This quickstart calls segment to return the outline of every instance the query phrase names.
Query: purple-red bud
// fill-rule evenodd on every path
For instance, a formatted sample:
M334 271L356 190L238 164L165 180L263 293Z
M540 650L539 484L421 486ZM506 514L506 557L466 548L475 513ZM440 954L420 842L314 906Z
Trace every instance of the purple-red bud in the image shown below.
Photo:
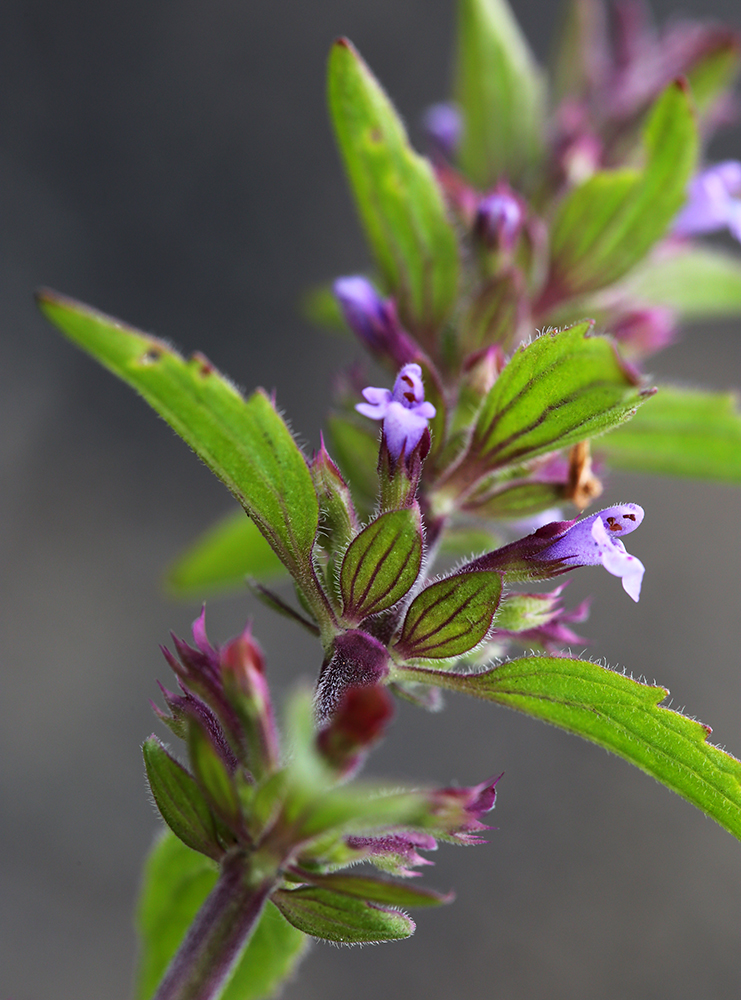
M322 755L341 776L347 777L354 773L363 761L367 752L381 737L393 713L393 701L386 688L380 685L350 687L346 690L332 719L317 735L317 746Z

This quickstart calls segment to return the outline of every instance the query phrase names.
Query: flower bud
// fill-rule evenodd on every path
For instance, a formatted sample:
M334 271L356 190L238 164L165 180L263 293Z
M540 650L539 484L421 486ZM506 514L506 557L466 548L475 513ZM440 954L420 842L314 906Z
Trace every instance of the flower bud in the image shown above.
M644 356L652 354L672 344L677 337L676 317L672 310L660 307L633 310L622 315L610 325L609 330L628 357Z
M220 666L225 695L239 718L248 754L248 765L257 778L276 767L279 761L278 736L268 687L264 672L264 656L260 647L251 635L251 626L247 626L241 635L227 643L220 651Z
M393 300L383 300L369 281L361 275L342 277L335 282L333 288L347 324L365 346L379 359L391 362L396 368L415 360L419 353L415 344L400 325Z
M351 777L361 766L369 750L381 737L393 713L393 701L386 688L380 685L351 687L346 690L332 719L317 735L317 746L324 759L344 778Z
M451 160L455 158L462 134L462 121L460 112L454 104L449 102L442 102L431 105L424 113L422 119L422 126L430 142L433 152L445 160Z
M475 232L484 245L492 249L499 249L509 254L514 248L523 226L525 213L521 201L511 190L501 185L497 190L483 198L479 203L474 226Z

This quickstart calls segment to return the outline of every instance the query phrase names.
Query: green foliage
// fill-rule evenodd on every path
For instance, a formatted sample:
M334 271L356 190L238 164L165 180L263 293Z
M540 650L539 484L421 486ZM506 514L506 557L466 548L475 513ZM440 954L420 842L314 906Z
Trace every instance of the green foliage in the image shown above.
M540 156L543 138L544 91L541 73L505 0L459 0L458 54L456 64L455 97L463 112L464 128L460 152L462 167L472 182L480 188L487 188L505 175L515 184L522 182Z
M585 322L565 330L548 332L517 350L487 395L476 422L471 448L472 456L489 470L530 460L540 455L602 433L630 417L646 395L636 385L635 376L621 361L610 341L589 335L591 323Z
M425 588L412 602L407 612L400 637L395 644L395 651L404 659L443 659L461 655L474 647L484 638L490 627L501 596L502 578L498 572L478 571L456 574L438 581Z
M560 483L529 481L510 482L498 488L482 492L471 497L464 505L464 509L474 511L478 515L494 519L519 518L526 518L563 502L563 488Z
M407 593L414 583L420 571L422 555L422 541L419 508L414 508L388 512L381 515L356 536L348 548L342 563L340 574L340 587L344 607L343 614L348 621L358 622L367 616L390 608Z
M349 42L341 38L332 48L329 63L329 107L337 138L359 213L379 268L390 291L397 296L401 318L412 327L425 331L435 331L447 317L454 305L458 284L458 252L455 234L447 218L445 206L430 164L412 150L403 125L382 88Z
M414 922L404 914L393 910L387 910L354 897L315 887L303 887L295 890L276 892L273 897L274 902L288 921L306 934L343 944L354 944L398 940L411 936L416 928Z
M318 526L319 508L308 467L289 430L268 397L260 389L247 399L204 358L197 354L187 361L164 341L138 331L81 304L46 291L38 299L43 313L77 344L139 392L228 487L257 524L279 558L300 582L310 598L315 597L311 552Z
M286 577L286 570L254 522L241 510L235 510L224 517L199 537L178 559L169 569L166 579L168 590L175 596L201 598L209 594L244 587L246 577L263 582Z
M193 919L217 880L217 867L204 856L191 850L168 831L155 842L146 865L137 912L137 929L140 936L140 955L135 991L135 1000L150 1000ZM306 950L307 940L304 935L289 924L272 905L268 904L222 996L222 1000L267 1000L291 973Z
M698 390L662 387L655 397L639 411L634 420L599 441L599 448L609 459L612 466L633 471L698 478L741 484L741 418L736 394L706 392Z
M157 738L151 735L142 746L147 777L151 791L161 815L171 829L187 846L216 860L220 858L223 852L218 842L215 825L208 806L196 782L186 769L171 757Z
M240 807L234 782L224 762L218 754L209 736L195 720L189 718L187 736L188 754L198 785L217 814L232 828L237 828L239 821Z
M741 256L698 244L656 255L641 263L627 278L624 287L626 294L647 305L665 306L675 310L684 320L698 320L713 316L736 316L741 314Z
M464 675L421 668L400 668L394 676L403 681L421 681L511 707L583 737L626 759L692 803L737 837L741 838L741 762L708 742L709 727L660 705L668 693L664 688L643 683L589 661L560 657L533 656L517 659L480 673Z
M453 896L441 894L433 890L396 881L374 877L343 874L314 875L304 872L301 878L320 888L366 900L373 903L396 907L425 907L436 906L453 901Z
M552 272L544 298L554 293L560 298L601 288L614 282L635 266L664 234L685 200L687 184L695 168L697 156L697 131L690 97L684 85L671 84L656 103L649 117L644 136L645 163L642 168L627 167L600 171L565 197L555 215L551 237Z
M692 66L687 75L694 101L702 117L712 110L718 99L731 85L738 74L740 54L738 36L731 30L727 30L724 37L720 37L715 45Z

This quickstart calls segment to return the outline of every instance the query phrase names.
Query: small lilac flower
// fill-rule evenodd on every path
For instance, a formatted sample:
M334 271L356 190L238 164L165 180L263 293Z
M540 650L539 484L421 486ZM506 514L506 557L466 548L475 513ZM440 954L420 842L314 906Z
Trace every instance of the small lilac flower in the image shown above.
M446 101L429 106L422 117L422 125L435 151L441 154L445 159L453 159L457 151L462 132L462 121L459 109L453 104Z
M539 552L538 560L558 560L565 566L602 565L610 573L621 578L624 590L634 601L638 602L645 568L637 557L630 555L618 536L635 530L643 520L644 510L636 504L625 504L606 509L579 521L571 527L553 544Z
M333 290L347 323L351 329L372 353L383 358L389 358L397 367L412 361L419 353L414 343L401 327L393 300L383 300L369 280L359 275L341 277L334 282Z
M727 227L731 233L737 240L741 241L741 161L724 161L698 174L690 184L687 203L676 219L674 225L674 233L681 236L713 232Z
M370 387L362 390L366 403L356 404L356 410L370 419L383 420L383 429L389 453L397 462L403 454L408 457L418 445L430 419L436 415L436 408L424 399L424 389L421 366L413 363L402 366L392 390Z
M510 252L514 247L521 230L524 219L524 210L519 200L508 188L501 188L482 198L479 203L475 223L475 230L480 239L488 246Z
M643 520L644 512L640 506L630 503L607 508L582 520L553 522L538 529L533 533L476 558L464 566L459 572L472 572L480 570L495 570L501 572L511 581L546 580L582 566L601 565L614 575L621 577L624 589L637 602L645 569L641 561L628 553L618 536L635 530Z

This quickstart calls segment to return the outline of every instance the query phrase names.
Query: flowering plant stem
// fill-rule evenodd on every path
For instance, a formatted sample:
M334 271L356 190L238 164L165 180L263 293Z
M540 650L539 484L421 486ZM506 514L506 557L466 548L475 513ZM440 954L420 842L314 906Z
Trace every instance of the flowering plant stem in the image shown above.
M202 907L171 964L153 1000L211 1000L220 996L231 971L257 925L265 904L277 881L277 874L261 872L257 876L245 852L239 851L226 857L222 863L218 881Z

